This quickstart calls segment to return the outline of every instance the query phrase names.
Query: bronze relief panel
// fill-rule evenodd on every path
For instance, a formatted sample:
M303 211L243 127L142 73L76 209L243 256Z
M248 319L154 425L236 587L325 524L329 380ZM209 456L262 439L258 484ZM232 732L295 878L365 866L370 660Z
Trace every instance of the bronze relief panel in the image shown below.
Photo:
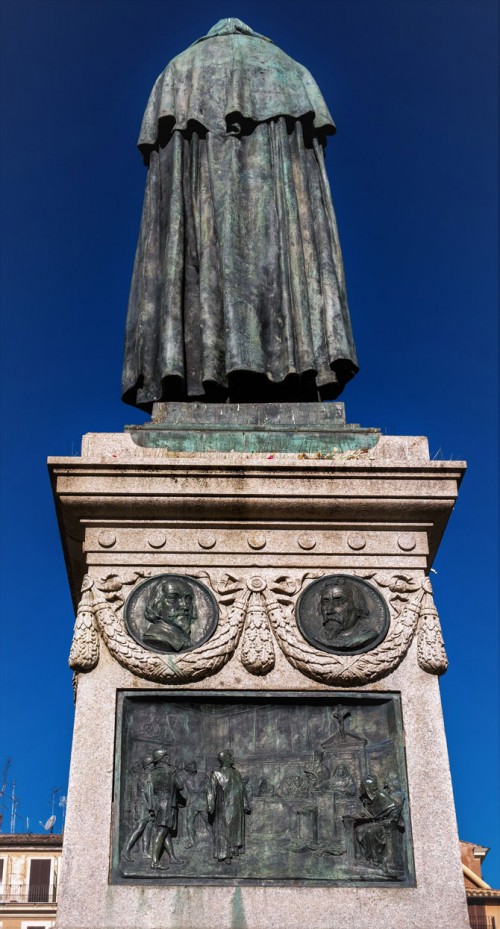
M165 692L119 692L117 714L111 883L211 883L335 885L375 884L405 887L414 884L410 817L400 702L398 694L339 693L302 694Z

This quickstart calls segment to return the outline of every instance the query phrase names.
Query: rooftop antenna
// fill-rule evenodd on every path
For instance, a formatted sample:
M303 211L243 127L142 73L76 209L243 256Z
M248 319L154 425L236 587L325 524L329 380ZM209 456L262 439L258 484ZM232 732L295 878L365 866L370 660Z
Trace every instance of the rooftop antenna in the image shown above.
M51 813L51 816L55 816L55 811L54 813L56 795L58 792L62 790L62 786L52 789Z
M7 783L7 777L9 768L12 762L12 760L9 756L6 760L3 771L2 784L0 791L0 797L3 797L6 789Z
M39 821L40 824L45 831L52 834L54 825L56 820L56 816L54 814L49 817L45 823Z
M17 808L19 801L16 797L15 792L15 781L12 782L11 805L10 834L15 834L16 824Z
M5 803L4 805L3 800L7 785L7 781L8 771L12 761L10 757L6 759L3 770L2 783L0 789L0 833L2 832L3 818L3 813L1 812L1 808L5 808Z
M59 807L62 808L62 832L64 832L66 812L67 803L67 799L66 795L62 795L59 799Z
M52 794L50 804L51 802L51 814L45 823L39 819L39 823L45 831L52 834L55 822L57 817L55 813L55 808L56 796L59 791L62 790L62 787L52 788Z

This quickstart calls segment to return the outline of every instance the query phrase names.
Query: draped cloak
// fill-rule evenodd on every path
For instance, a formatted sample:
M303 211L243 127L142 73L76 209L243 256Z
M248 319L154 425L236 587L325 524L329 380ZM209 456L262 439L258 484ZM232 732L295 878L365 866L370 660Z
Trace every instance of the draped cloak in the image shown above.
M128 307L122 387L124 401L151 412L153 402L173 400L304 400L336 397L358 369L345 290L344 273L335 217L324 162L325 137L336 129L315 80L304 67L238 20L221 20L207 35L171 61L154 85L144 116L138 145L148 169L144 206Z

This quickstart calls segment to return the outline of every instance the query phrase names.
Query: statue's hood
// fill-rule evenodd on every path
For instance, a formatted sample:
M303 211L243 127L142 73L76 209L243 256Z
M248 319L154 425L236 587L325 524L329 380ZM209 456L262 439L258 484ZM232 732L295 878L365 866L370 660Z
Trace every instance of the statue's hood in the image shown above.
M226 18L218 21L209 31L206 35L197 40L193 45L215 36L234 34L240 34L263 40L272 44L272 40L256 32L250 27L237 18Z
M189 122L200 124L211 132L225 136L227 128L226 118L237 114L246 119L260 122L281 116L310 120L317 132L335 133L335 125L319 89L310 73L265 37L258 34L240 20L231 18L221 20L205 35L170 62L155 83L144 115L138 146L146 157L158 140L160 121L164 121L169 131L187 129Z

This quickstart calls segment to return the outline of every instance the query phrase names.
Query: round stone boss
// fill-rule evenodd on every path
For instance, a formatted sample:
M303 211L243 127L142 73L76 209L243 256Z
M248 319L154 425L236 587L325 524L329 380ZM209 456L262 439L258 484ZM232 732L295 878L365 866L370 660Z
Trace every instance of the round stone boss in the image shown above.
M124 607L124 617L127 630L137 643L152 651L168 653L178 653L192 650L207 641L216 629L218 618L218 605L212 592L198 580L187 575L171 574L160 574L141 582L128 597Z
M390 618L388 607L384 599L372 585L357 577L341 574L331 574L313 581L302 593L297 603L296 611L297 623L302 634L309 643L319 649L336 654L361 654L374 648L382 642L389 630Z

